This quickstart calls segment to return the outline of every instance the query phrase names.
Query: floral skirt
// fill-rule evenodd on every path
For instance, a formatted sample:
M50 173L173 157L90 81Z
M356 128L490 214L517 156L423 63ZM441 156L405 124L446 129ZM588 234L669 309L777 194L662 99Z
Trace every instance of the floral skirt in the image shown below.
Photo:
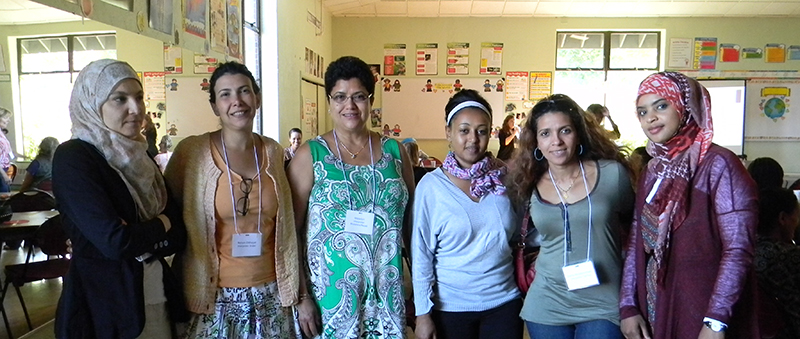
M287 339L299 339L295 325L292 308L281 306L278 292L277 281L252 287L240 288L220 288L217 294L214 314L194 314L181 338L230 339L266 338Z

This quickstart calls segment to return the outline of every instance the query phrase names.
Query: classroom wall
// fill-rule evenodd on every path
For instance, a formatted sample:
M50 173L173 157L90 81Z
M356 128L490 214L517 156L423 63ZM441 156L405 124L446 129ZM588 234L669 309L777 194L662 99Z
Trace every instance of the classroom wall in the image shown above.
M439 73L444 76L445 61L442 56L448 42L467 42L471 43L470 56L470 76L479 76L480 42L504 42L503 59L503 71L554 71L556 48L556 31L561 30L662 30L662 68L665 63L666 48L669 38L717 37L719 43L735 43L743 47L762 47L768 43L800 44L800 21L796 18L364 18L338 17L333 19L333 57L355 55L370 63L383 64L383 44L388 43L407 43L408 70L413 70L413 55L416 43L439 43ZM784 154L796 154L795 142L746 142L745 151L751 159L762 156L782 155L784 159L797 159L783 164L787 172L800 172L800 157L788 157ZM718 70L774 70L799 69L800 65L797 61L769 64L761 60L743 60L737 63L716 63ZM442 140L419 140L420 147L433 156L442 158L448 151L447 142ZM496 150L497 140L492 140L489 150Z

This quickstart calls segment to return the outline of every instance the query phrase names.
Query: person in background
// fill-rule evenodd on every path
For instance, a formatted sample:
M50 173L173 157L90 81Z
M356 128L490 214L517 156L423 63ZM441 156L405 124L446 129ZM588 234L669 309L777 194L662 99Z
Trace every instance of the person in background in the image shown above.
M36 189L45 191L52 192L52 161L54 153L59 144L58 140L53 137L46 137L40 143L37 154L34 160L30 163L26 169L26 175L20 187L20 192L24 192L32 189Z
M713 136L710 97L706 89L695 80L675 71L651 74L640 83L636 104L636 111L642 130L648 138L647 150L653 157L639 182L634 220L626 256L620 300L620 312L623 334L629 339L647 338L660 339L713 338L759 338L756 314L754 310L755 278L752 267L758 211L756 186L734 153L711 142Z
M142 134L144 134L148 146L147 151L150 156L154 158L158 153L159 151L156 145L157 135L157 130L154 124L150 115L145 114L144 117L142 129Z
M512 157L517 141L517 127L515 124L515 115L511 114L506 116L503 121L502 127L498 134L499 144L499 148L497 158L504 161L508 161Z
M754 265L760 289L762 293L761 299L773 301L779 311L784 326L782 329L774 328L769 330L780 331L772 338L781 339L800 338L800 250L793 241L794 235L800 221L800 206L793 192L787 189L776 187L761 190L759 202L760 206L759 213L758 240L756 246ZM774 319L761 319L760 321L774 321Z
M640 146L632 151L628 158L631 169L633 174L633 178L632 182L636 185L638 184L638 180L647 168L647 165L653 157L649 154L648 154L645 146Z
M586 108L586 112L591 114L595 119L598 124L605 129L604 123L607 118L611 125L612 130L606 130L612 140L619 139L621 135L617 124L612 119L608 109L604 106L600 104L592 104Z
M511 237L520 228L501 179L506 170L503 162L486 154L491 132L491 106L476 90L458 91L448 102L445 108L446 135L452 149L441 166L423 178L418 185L414 205L414 220L411 244L412 258L412 272L416 318L416 338L421 339L439 338L478 339L522 339L523 325L518 315L523 303L513 275Z
M420 156L420 152L417 142L414 138L407 138L402 141L402 144L405 148L412 162L414 175L415 183L418 184L422 177L430 171L431 169L420 166L421 161Z
M8 170L11 166L11 162L13 159L13 152L9 141L6 136L6 132L0 134L0 168L2 168L0 182L0 193L10 192L10 186L12 181L8 174ZM0 129L6 131L11 120L12 114L10 110L0 107Z
M303 138L302 131L298 128L292 128L289 132L289 138L290 146L284 149L284 158L285 166L289 167L288 166L289 162L291 161L302 142L302 136Z
M403 338L405 331L405 313L402 260L401 253L410 231L410 210L414 189L412 160L396 140L371 131L368 126L375 85L368 65L356 57L344 56L329 64L325 74L325 85L334 129L301 145L289 167L289 177L292 189L296 222L302 245L302 261L310 272L311 296L304 295L304 302L297 307L300 325L305 335L311 337L319 335L326 339L359 338Z
M584 110L567 95L554 94L539 101L531 110L531 115L524 124L518 152L510 167L506 182L509 196L520 213L528 210L532 221L542 238L540 251L535 263L536 276L527 294L520 316L526 323L532 339L558 339L621 338L618 307L624 237L630 224L634 196L625 157L599 127L586 123ZM569 272L577 272L590 279L584 280Z
M90 63L81 70L75 81L69 105L72 139L60 145L53 156L53 190L66 234L71 241L72 255L56 312L55 338L172 338L172 322L183 321L183 300L176 279L164 258L182 250L185 244L185 230L178 207L171 198L159 169L146 152L147 144L141 132L142 121L145 113L142 86L136 72L125 62L103 58Z
M167 165L173 153L171 150L173 143L171 137L168 135L163 135L161 139L159 145L159 152L154 158L154 159L162 173L166 170Z
M182 207L188 235L186 250L175 257L175 266L182 274L187 307L192 316L181 338L282 339L297 338L291 307L302 301L307 289L301 282L291 196L283 165L283 149L275 140L253 133L253 122L261 103L261 92L252 74L244 65L234 62L220 63L211 76L209 89L211 110L219 119L222 129L181 140L165 171L166 180Z
M747 171L755 182L759 190L770 188L780 188L784 187L784 171L781 165L777 161L772 158L766 157L761 157L752 161L747 168Z

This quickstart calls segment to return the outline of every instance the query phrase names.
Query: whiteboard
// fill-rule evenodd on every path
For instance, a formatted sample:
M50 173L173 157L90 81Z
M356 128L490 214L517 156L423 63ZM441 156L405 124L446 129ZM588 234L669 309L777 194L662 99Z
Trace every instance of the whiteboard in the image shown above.
M701 80L700 82L709 92L711 99L712 119L714 134L712 141L717 144L730 150L736 154L743 154L744 125L745 113L745 80Z
M209 102L209 93L204 89L203 80L210 80L210 74L199 76L182 76L168 73L165 78L166 88L166 104L167 108L166 131L170 136L180 138L192 135L197 135L216 130L220 128L219 118L215 116ZM178 86L173 86L173 78Z
M388 83L382 81L376 84L376 91L382 91L382 122L384 129L388 125L389 135L396 138L404 138L411 137L419 139L445 139L445 106L450 97L456 93L454 87L457 79L462 86L462 89L476 89L489 103L493 112L493 126L500 126L505 116L504 109L504 93L502 84L499 92L497 84L501 76L476 78L459 78L455 77L441 78L432 78L418 77L414 78L400 77L387 77ZM400 83L399 90L396 90L396 83ZM431 83L428 87L428 79Z

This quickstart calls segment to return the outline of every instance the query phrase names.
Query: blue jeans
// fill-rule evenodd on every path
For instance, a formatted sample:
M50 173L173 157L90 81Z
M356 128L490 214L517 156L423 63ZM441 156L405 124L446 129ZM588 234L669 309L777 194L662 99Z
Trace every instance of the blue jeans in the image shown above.
M594 320L590 321L571 325L559 326L545 325L526 321L526 325L531 339L623 339L621 332L620 327L607 320Z

